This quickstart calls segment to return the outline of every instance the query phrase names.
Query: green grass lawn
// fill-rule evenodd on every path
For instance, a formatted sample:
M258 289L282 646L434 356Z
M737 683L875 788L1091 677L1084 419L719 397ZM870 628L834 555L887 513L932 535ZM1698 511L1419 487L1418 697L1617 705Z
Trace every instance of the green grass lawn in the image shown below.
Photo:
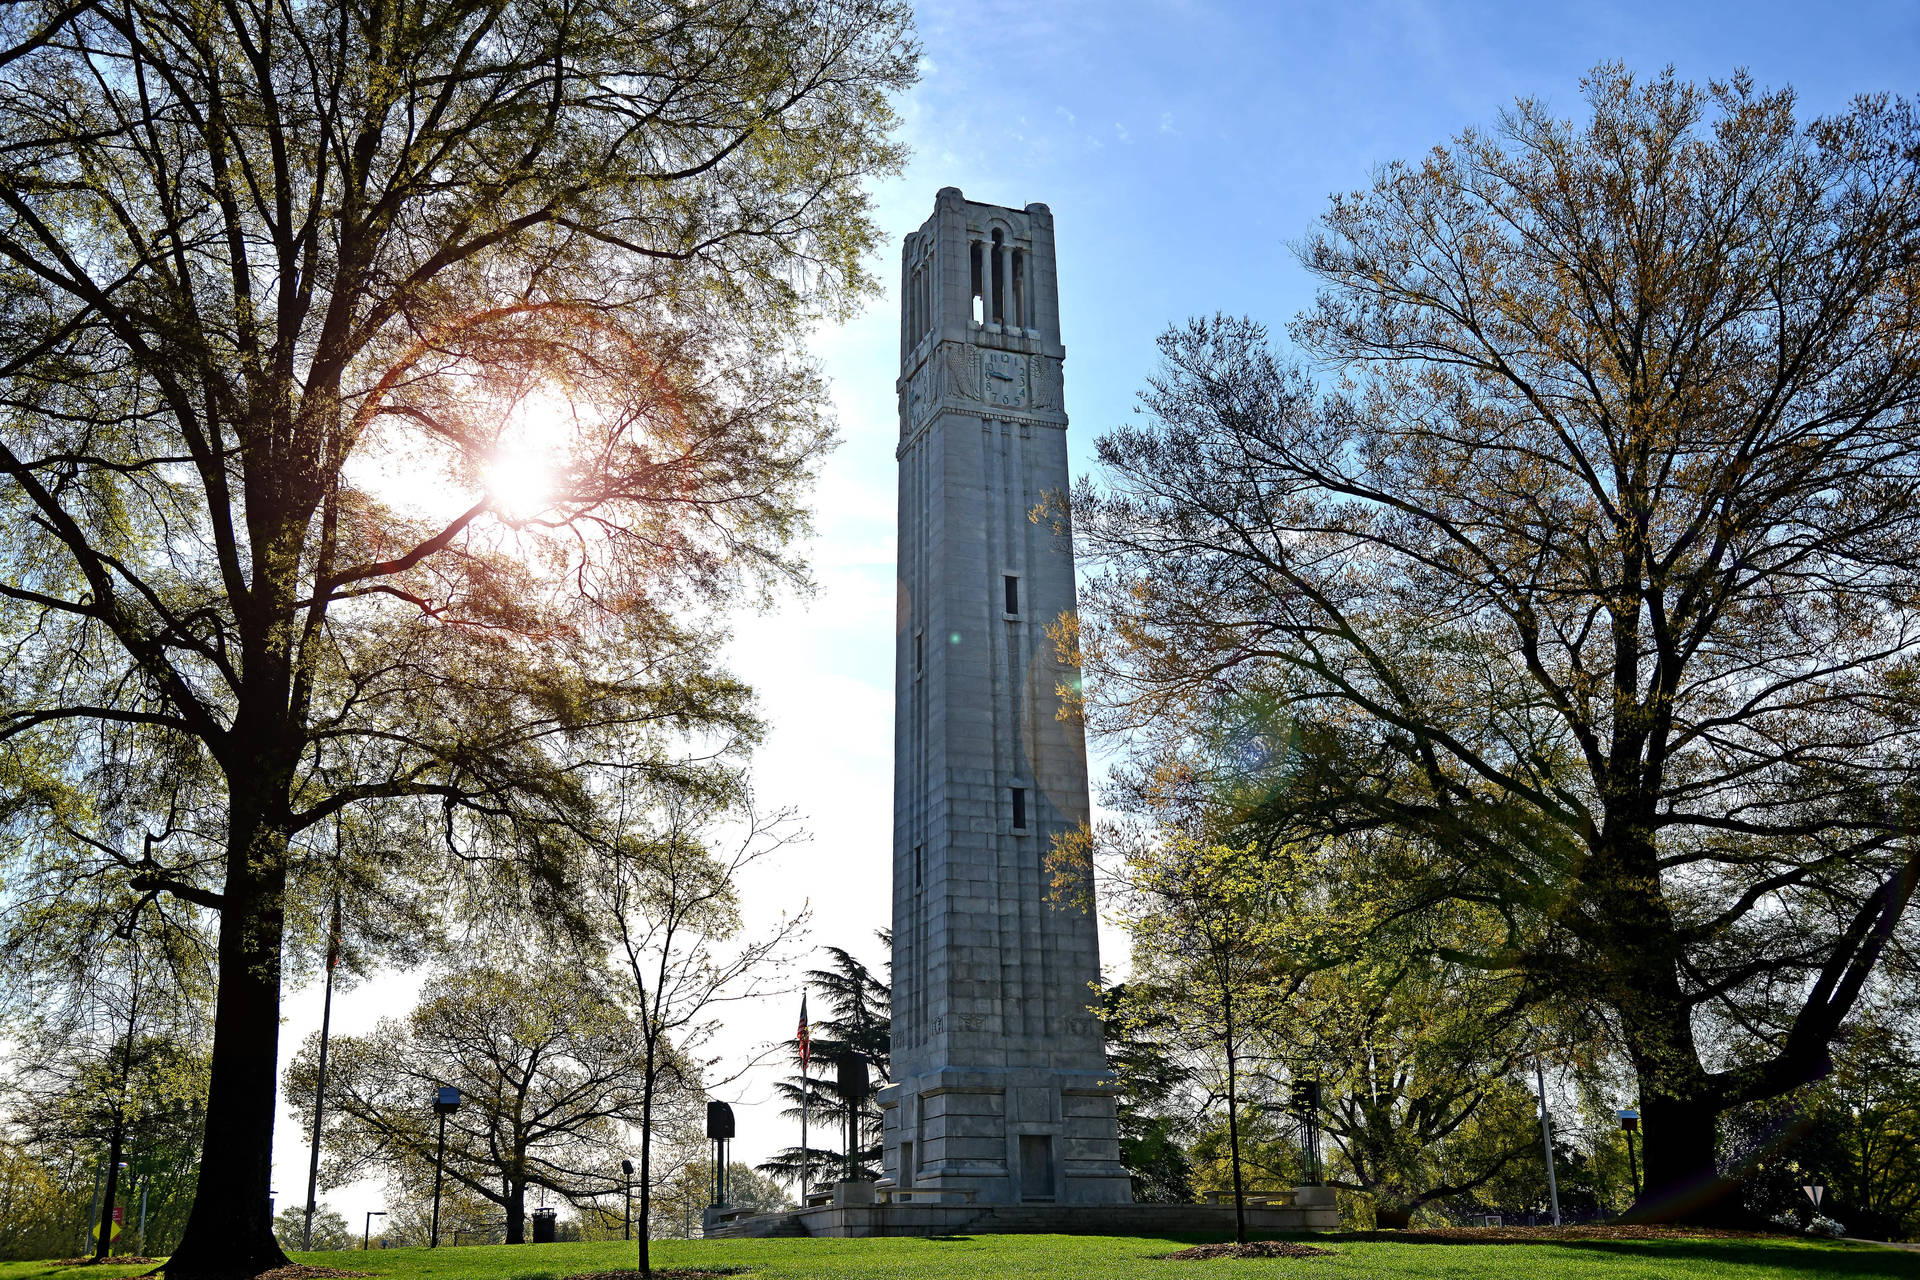
M1859 1277L1874 1280L1920 1276L1920 1256L1863 1244L1724 1240L1608 1241L1543 1244L1467 1245L1333 1239L1319 1242L1336 1256L1296 1259L1166 1262L1154 1258L1187 1243L1162 1238L984 1235L946 1239L668 1241L655 1245L656 1267L749 1267L752 1280L1127 1280L1196 1280L1297 1274L1311 1280L1371 1280L1376 1277L1467 1278L1474 1280L1687 1280L1691 1278ZM332 1252L293 1255L300 1262L404 1280L549 1280L632 1265L631 1245L596 1243ZM46 1262L0 1262L0 1280L118 1280L145 1270L137 1267L62 1268Z

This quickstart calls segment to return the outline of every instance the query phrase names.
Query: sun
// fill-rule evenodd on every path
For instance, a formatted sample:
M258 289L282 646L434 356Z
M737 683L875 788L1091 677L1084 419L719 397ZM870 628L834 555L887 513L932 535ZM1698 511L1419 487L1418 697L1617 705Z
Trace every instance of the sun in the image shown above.
M558 496L558 462L569 436L574 410L566 398L549 388L540 388L519 399L492 447L481 475L493 510L510 523L525 522L549 511Z

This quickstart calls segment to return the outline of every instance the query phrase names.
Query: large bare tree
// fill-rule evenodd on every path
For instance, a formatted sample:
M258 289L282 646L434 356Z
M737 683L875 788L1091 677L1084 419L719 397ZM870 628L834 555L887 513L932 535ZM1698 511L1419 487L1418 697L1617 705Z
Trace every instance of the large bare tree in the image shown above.
M1728 1108L1781 1094L1829 1069L1829 1043L1891 951L1911 945L1920 775L1920 274L1920 126L1909 103L1873 97L1803 126L1789 91L1761 92L1742 77L1706 89L1602 67L1586 83L1590 120L1570 124L1531 102L1336 201L1300 256L1324 288L1293 334L1331 376L1329 394L1271 349L1258 324L1217 318L1168 333L1141 426L1112 432L1099 447L1108 480L1076 501L1082 546L1109 567L1090 587L1085 635L1096 724L1157 727L1156 749L1172 754L1222 706L1261 696L1271 703L1240 816L1276 842L1314 843L1386 828L1433 851L1427 871L1395 881L1393 921L1445 900L1484 904L1506 921L1493 945L1442 944L1448 962L1522 974L1535 997L1567 996L1606 1010L1638 1077L1648 1178L1639 1211L1661 1217L1710 1214L1725 1181L1716 1170L1716 1118Z
M742 688L714 668L713 639L686 611L724 603L738 584L798 573L786 553L811 463L827 439L820 384L795 347L810 318L856 299L874 236L862 180L897 164L888 97L914 74L907 7L892 0L286 0L9 4L0 15L0 511L10 533L0 557L0 737L11 773L35 797L105 791L165 760L183 821L139 855L114 856L109 831L49 875L110 875L217 916L219 979L206 1133L218 1145L170 1273L248 1274L284 1261L267 1217L282 948L289 904L319 898L310 881L339 878L329 819L357 806L385 833L359 878L393 875L450 909L506 903L564 916L577 852L592 830L591 771L617 769L706 796L729 786L723 756L755 732ZM689 731L717 755L687 764L671 739ZM30 810L14 809L16 831L41 870Z
M370 1034L334 1039L328 1066L327 1183L334 1186L380 1171L418 1200L431 1193L438 1156L434 1090L444 1084L461 1089L462 1105L446 1121L445 1179L494 1205L504 1217L506 1244L525 1242L527 1193L544 1189L579 1205L619 1190L618 1158L638 1122L646 1062L638 1027L601 971L569 958L540 962L517 958L506 963L481 964L435 978L405 1019L384 1019ZM285 1075L286 1092L310 1132L319 1053L317 1032L294 1058ZM688 1071L659 1111L692 1113L700 1100L698 1073Z

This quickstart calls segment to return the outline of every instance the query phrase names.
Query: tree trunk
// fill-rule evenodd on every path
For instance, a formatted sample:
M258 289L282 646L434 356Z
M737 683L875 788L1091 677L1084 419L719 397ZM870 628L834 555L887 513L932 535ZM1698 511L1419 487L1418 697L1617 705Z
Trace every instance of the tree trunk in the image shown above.
M1638 1085L1642 1141L1642 1186L1628 1215L1633 1221L1726 1224L1739 1213L1732 1182L1719 1176L1716 1159L1717 1120L1724 1104L1711 1085L1700 1058L1693 1027L1694 1006L1680 984L1682 948L1670 908L1662 894L1657 856L1645 815L1623 801L1623 816L1609 820L1620 832L1596 850L1599 875L1595 875L1612 928L1596 941L1609 960L1614 982L1607 1001L1618 1011Z
M284 926L284 837L241 801L231 806L227 873L219 924L218 979L202 1159L194 1202L179 1245L164 1269L171 1280L234 1280L289 1264L273 1233L270 1201L272 1140L275 1117L282 935Z
M137 1022L139 994L139 973L136 953L134 976L129 991L129 1008L125 1033L122 1045L122 1063L112 1125L102 1207L94 1256L96 1262L105 1260L111 1252L112 1239L111 1222L118 1195L119 1173L123 1153L132 1061L132 1041Z
M96 1262L103 1261L109 1256L112 1242L112 1220L118 1194L119 1170L124 1144L124 1087L111 1131L104 1190L97 1227L98 1233L93 1256Z
M1734 1182L1722 1176L1717 1165L1717 1131L1722 1102L1710 1085L1694 1041L1690 1009L1671 974L1645 973L1638 994L1620 1003L1630 1058L1635 1068L1639 1093L1642 1186L1628 1215L1632 1220L1726 1225L1739 1215Z
M1247 1243L1244 1192L1240 1143L1237 1119L1237 1059L1234 1037L1233 1001L1230 992L1223 999L1229 1135L1231 1173L1235 1212L1235 1236L1237 1243Z
M651 1225L651 1144L653 1111L657 1078L656 1053L651 1049L648 1051L642 1101L639 1172L640 1202L635 1231L637 1243L637 1270L641 1277L651 1277L650 1243Z
M510 1183L505 1205L505 1243L511 1245L525 1243L525 1182Z
M1628 1216L1632 1221L1681 1222L1709 1225L1736 1225L1741 1213L1736 1180L1721 1175L1716 1162L1718 1107L1708 1100L1647 1094L1644 1082L1640 1104L1642 1136L1641 1151L1643 1187Z

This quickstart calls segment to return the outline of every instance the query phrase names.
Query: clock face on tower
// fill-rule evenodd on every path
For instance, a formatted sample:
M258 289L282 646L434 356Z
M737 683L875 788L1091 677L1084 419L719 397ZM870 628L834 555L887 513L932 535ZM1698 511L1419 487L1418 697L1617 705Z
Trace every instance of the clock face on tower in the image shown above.
M1026 355L1002 351L983 350L983 400L990 405L1014 408L1027 408L1030 394L1028 361Z

